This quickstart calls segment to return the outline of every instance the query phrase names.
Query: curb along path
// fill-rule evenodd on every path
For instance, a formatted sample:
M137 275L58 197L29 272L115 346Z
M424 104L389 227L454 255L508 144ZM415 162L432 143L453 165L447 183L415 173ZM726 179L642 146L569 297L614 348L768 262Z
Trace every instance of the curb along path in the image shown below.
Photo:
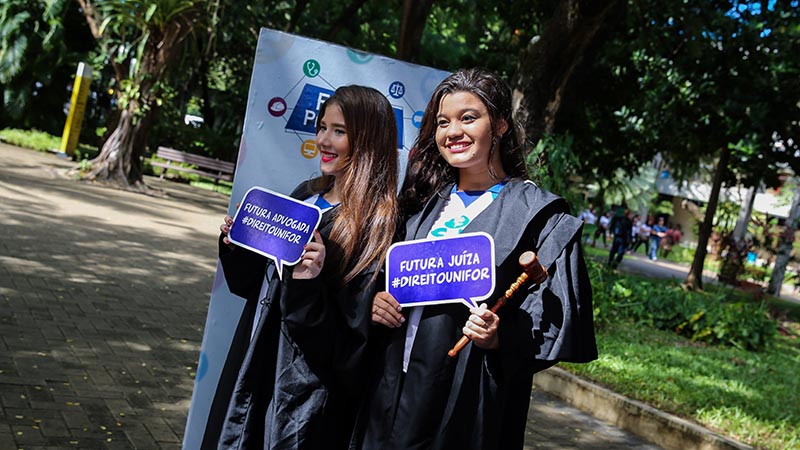
M536 388L553 395L584 411L589 411L598 419L628 431L647 441L656 443L666 450L685 450L689 449L708 450L752 450L752 447L720 435L701 426L675 416L663 412L641 402L633 400L602 387L586 381L557 366L534 375L534 384Z

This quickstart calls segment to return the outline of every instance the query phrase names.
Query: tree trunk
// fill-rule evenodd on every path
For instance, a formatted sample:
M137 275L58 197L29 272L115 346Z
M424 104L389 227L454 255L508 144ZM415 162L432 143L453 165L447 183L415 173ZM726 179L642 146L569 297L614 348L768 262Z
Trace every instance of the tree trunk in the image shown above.
M134 122L134 116L130 108L121 112L117 126L106 141L97 157L91 161L91 169L83 177L84 179L110 182L127 188L132 187L143 188L143 165L142 158L145 153L146 147L147 133L157 112L153 110L148 111L145 117L138 121Z
M285 32L290 33L294 32L300 18L304 12L308 3L308 0L297 0L293 11L290 19L287 25L284 30Z
M708 202L704 219L700 227L697 247L691 267L684 284L687 289L698 290L702 290L702 275L708 242L712 231L714 217L717 207L722 183L727 167L731 151L726 147L721 150L720 157L714 174L711 193Z
M752 212L756 191L756 185L748 189L744 199L744 203L739 212L736 225L731 235L724 241L727 241L727 252L723 260L718 277L719 281L729 284L734 285L738 284L738 278L744 271L744 262L749 246L745 241L745 236Z
M612 18L624 17L625 2L614 0L606 2L597 2L589 0L566 0L559 3L553 15L544 27L542 35L534 38L523 53L511 84L514 94L514 107L516 119L523 125L526 141L533 146L542 136L554 133L558 115L569 84L575 80L580 64L600 47L597 37L604 25L608 25Z
M138 31L149 33L149 38L139 61L137 73L131 76L128 67L129 60L111 63L118 85L122 85L125 81L133 82L138 88L139 95L128 100L126 108L122 110L116 127L104 144L99 155L93 160L90 172L81 176L86 179L112 182L128 188L132 186L139 188L144 187L142 158L146 149L147 134L158 115L158 107L159 83L163 83L172 64L177 58L182 50L180 44L193 29L196 7L183 11L172 17L169 22L162 26L148 26ZM78 0L94 38L103 46L105 42L98 25L103 17L99 15L92 0ZM107 18L120 19L112 15Z
M343 11L325 35L324 40L332 42L335 42L335 37L347 22L358 16L358 12L362 6L366 3L367 0L353 0Z
M400 29L397 46L396 58L401 60L412 61L416 59L419 52L421 38L425 27L426 21L432 6L434 0L403 0L403 5L400 25Z
M133 114L128 110L123 110L116 127L104 144L98 156L91 161L91 169L83 178L94 181L99 180L107 181L124 186L129 186L131 182L129 179L130 167L132 159L134 135Z
M800 182L798 182L790 209L789 216L786 221L784 230L779 237L778 249L776 259L767 290L768 293L779 297L785 274L786 268L790 259L795 233L797 231L798 217L800 214Z
M743 207L740 210L737 218L737 222L733 232L733 238L741 241L744 239L752 213L756 192L756 186L753 186L748 189L744 199Z

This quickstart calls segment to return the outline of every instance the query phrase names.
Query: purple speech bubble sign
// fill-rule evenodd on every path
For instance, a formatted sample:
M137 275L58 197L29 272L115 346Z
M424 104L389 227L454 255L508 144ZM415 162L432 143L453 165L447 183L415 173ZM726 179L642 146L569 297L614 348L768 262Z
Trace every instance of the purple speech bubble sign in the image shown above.
M414 306L460 302L470 307L477 307L477 302L489 297L494 290L495 282L495 268L494 245L492 237L486 233L465 233L455 237L429 240L429 239L403 242L392 245L388 252L386 266L386 289L403 306Z
M293 265L299 262L302 257L305 245L309 243L321 219L321 212L319 207L255 185L247 191L236 214L228 236L231 242L260 254L274 261L278 267L278 274L281 278L284 265Z

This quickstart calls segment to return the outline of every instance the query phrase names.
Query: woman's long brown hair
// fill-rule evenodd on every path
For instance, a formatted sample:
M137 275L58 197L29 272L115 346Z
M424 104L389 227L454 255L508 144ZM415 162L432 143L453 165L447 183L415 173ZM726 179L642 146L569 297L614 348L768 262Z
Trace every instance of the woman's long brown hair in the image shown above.
M345 172L336 182L339 186L341 203L337 209L329 239L331 245L325 244L334 260L338 259L338 271L347 283L370 266L374 262L383 263L397 226L398 207L397 198L398 169L397 132L394 111L385 96L373 88L353 85L338 88L322 106L318 116L317 127L328 106L335 104L341 109L350 146L350 156L339 162ZM334 178L330 176L322 176L315 185L323 188L329 186Z
M441 100L445 95L460 92L469 92L478 97L488 110L492 125L493 141L497 140L497 146L493 145L489 155L491 161L493 151L499 151L503 170L512 178L527 178L522 147L520 143L518 127L512 117L512 101L511 90L507 83L495 73L482 68L459 69L450 75L437 86L424 112L418 137L411 151L404 181L399 200L401 219L405 220L420 210L429 199L445 186L458 180L458 171L449 165L441 155L435 140L435 135L438 124L436 118ZM501 136L495 135L499 120L505 120L509 129Z

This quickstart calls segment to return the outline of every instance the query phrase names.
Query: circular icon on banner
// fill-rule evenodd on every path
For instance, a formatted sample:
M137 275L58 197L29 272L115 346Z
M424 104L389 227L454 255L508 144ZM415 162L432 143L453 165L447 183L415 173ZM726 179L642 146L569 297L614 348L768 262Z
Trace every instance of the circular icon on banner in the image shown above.
M313 78L319 75L321 69L320 65L317 60L312 59L308 59L303 65L303 71L306 76Z
M347 53L348 57L356 64L365 64L371 61L373 55L367 53L354 51L348 48Z
M416 111L412 116L411 120L412 124L415 128L420 128L422 119L424 112L422 111Z
M285 113L287 109L287 105L284 99L280 97L275 97L268 101L268 112L274 117L280 117Z
M314 139L309 139L302 142L301 151L302 156L308 159L312 159L316 157L318 153L318 150Z
M390 96L396 99L400 99L404 95L405 91L405 86L400 81L396 81L391 83L389 87L389 92Z

